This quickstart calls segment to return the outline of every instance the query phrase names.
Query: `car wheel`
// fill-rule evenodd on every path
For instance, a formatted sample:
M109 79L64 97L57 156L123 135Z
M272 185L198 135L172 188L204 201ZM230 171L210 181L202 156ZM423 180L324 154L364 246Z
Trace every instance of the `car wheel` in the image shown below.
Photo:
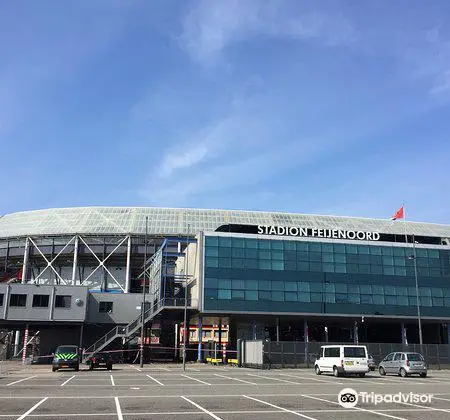
M94 365L91 363L89 366L89 370L92 371L94 369Z
M365 373L359 373L359 375L358 373L359 377L364 378L365 377Z
M426 371L425 373L421 373L420 376L420 377L425 378L427 375Z
M76 366L75 368L75 372L76 370L78 372L79 370L79 366Z
M337 367L335 365L333 368L333 374L335 377L339 377L340 375L340 374Z
M106 365L107 370L112 370L112 364L107 364L109 365Z
M316 375L321 375L321 373L320 369L318 365L315 366L315 371Z
M386 372L384 368L383 367L379 367L379 373L381 376L385 376L386 374Z
M52 372L56 372L57 370L57 368L53 367L52 368Z
M405 369L403 368L401 368L399 372L400 376L402 377L406 377L407 375L407 373Z

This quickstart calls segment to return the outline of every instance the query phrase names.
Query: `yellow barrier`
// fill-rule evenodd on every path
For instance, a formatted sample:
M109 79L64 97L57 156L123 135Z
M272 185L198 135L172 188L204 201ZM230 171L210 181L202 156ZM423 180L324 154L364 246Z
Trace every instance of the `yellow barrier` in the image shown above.
M238 363L238 359L228 359L228 363L233 365L237 365Z

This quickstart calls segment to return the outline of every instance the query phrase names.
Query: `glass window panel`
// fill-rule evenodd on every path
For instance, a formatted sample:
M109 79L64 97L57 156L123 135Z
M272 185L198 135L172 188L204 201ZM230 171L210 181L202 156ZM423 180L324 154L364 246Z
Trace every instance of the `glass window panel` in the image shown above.
M431 289L431 293L432 297L443 297L443 289L441 288L432 287Z
M428 252L428 256L429 258L438 259L439 257L439 251L435 249L429 249Z
M258 290L258 281L256 280L245 280L245 289L248 290Z
M246 249L245 248L244 253L245 258L255 258L255 260L258 256L258 250L256 249Z
M268 250L259 250L258 254L258 258L267 260L271 258L271 252Z
M284 283L281 281L272 281L271 288L272 286L272 290L279 291L284 291Z
M443 298L433 297L432 300L432 305L435 306L444 306L444 300Z
M325 284L325 291L328 293L335 293L335 284L327 282Z
M361 304L373 304L373 299L372 295L361 294Z
M285 294L284 298L286 302L289 301L297 301L297 293L295 292L285 292Z
M420 267L424 267L428 268L429 265L428 262L429 261L428 258L417 258L417 266Z
M336 293L335 297L336 303L348 303L348 295L345 293Z
M285 260L284 265L285 270L296 271L297 271L297 265L295 261L286 261Z
M432 298L427 296L423 296L425 297L420 297L420 302L421 306L428 306L428 307L432 306Z
M347 264L347 272L351 274L357 274L359 272L357 264Z
M396 305L397 303L397 298L396 296L386 295L385 298L385 304L388 305Z
M231 289L231 279L219 279L218 286L221 289Z
M310 267L309 262L299 261L297 261L297 270L300 271L309 271Z
M358 267L359 274L360 273L369 274L371 269L370 265L366 264L360 264Z
M387 247L382 247L382 255L393 255L393 251L392 247L389 247L385 246Z
M284 301L284 292L278 291L272 291L272 301Z
M322 243L322 252L327 253L333 253L333 244L331 243Z
M308 251L308 243L304 242L298 242L297 241L296 246L297 251Z
M274 260L283 260L283 252L278 250L272 250L271 253L271 258Z
M395 257L394 260L394 265L397 266L404 267L406 265L406 261L404 257Z
M344 254L346 253L346 248L344 244L335 244L337 243L333 244L333 248L335 253L339 253Z
M231 238L227 237L219 237L219 246L222 247L231 247Z
M407 296L408 294L408 288L405 286L395 286L396 290L396 294L399 295Z
M309 251L311 252L315 252L320 253L322 250L321 243L317 242L312 242L310 243L309 244Z
M244 290L232 290L232 299L240 300L244 300L245 296L245 294Z
M299 251L301 252L297 252L297 261L309 261L309 254L306 252Z
M380 255L371 255L370 258L370 263L376 265L382 265L383 263L383 257Z
M370 268L370 273L373 274L383 274L383 266L381 265L371 265Z
M420 257L428 258L429 254L428 250L423 248L416 248L416 254L419 258Z
M260 280L259 283L259 290L271 290L271 284L270 280Z
M232 248L232 257L235 258L244 258L245 256L245 249L243 248Z
M444 287L443 292L444 297L449 297L450 299L450 288L445 288Z
M335 262L340 263L346 263L346 255L344 254L334 254L334 258Z
M333 293L326 293L325 296L325 302L328 303L335 303L335 294Z
M340 264L336 263L335 266L335 272L338 273L346 273L347 271L347 269L346 264Z
M269 260L258 260L258 265L259 269L271 270L271 261Z
M278 271L284 270L285 266L283 261L272 261L271 265L271 269L274 270L280 270Z
M310 292L310 284L307 282L299 282L298 285L298 291L301 292Z
M245 268L252 269L257 269L258 267L258 260L256 259L246 259L244 260Z
M323 297L322 293L310 293L311 302L321 302L323 301Z
M384 294L384 287L381 285L372 285L372 293L377 294Z
M287 250L285 251L284 252L284 260L287 261L296 261L297 257L297 256L295 251L291 251Z
M218 292L218 299L230 300L231 298L231 290L223 289L219 289Z
M205 298L208 299L217 299L218 291L217 289L205 289Z
M408 287L408 295L411 296L416 296L416 288L414 287Z
M235 258L233 259L232 260L232 267L235 268L245 268L246 264L246 260L245 259L241 259Z
M382 257L383 261L383 265L385 266L389 266L390 264L390 266L394 265L394 260L392 256L384 256Z
M393 255L397 257L404 257L405 255L405 249L400 247L393 247Z
M360 286L358 285L352 284L348 284L347 287L347 291L350 295L350 293L355 294L359 294L360 292Z
M409 302L409 306L415 306L417 305L417 301L415 296L409 296L408 298Z
M311 302L310 293L303 292L299 292L297 295L297 300L300 302Z
M232 289L245 289L245 281L240 279L233 279L232 282Z
M395 275L400 276L406 276L406 268L404 267L395 267L394 272Z
M285 285L285 291L293 292L297 292L297 283L291 282L286 282Z
M334 255L329 253L323 253L322 256L322 261L325 262L333 262L334 260Z
M360 285L360 293L363 294L371 294L372 292L372 286L370 285Z
M218 279L214 278L205 278L205 287L210 288L217 288L219 283Z
M334 272L334 264L330 263L324 263L322 266L322 270L325 272Z
M296 250L296 247L295 242L291 241L285 241L284 248L286 250Z
M384 293L387 295L395 295L396 293L396 287L391 285L388 285L384 286Z
M247 249L257 249L258 247L258 241L253 239L245 239L245 245Z
M259 249L263 249L270 250L270 241L259 240L258 245Z
M311 262L310 265L310 271L317 272L321 272L322 270L322 264L319 262Z
M218 246L218 237L216 236L208 236L206 237L206 241L205 243L207 247L210 246Z
M230 268L231 266L231 258L219 258L219 267L224 268Z
M245 240L241 238L232 238L232 246L236 248L244 248L245 246Z
M409 301L408 296L403 296L397 295L397 305L406 306L410 305L409 304Z
M267 301L272 299L272 295L270 291L259 291L259 300L263 301Z
M274 240L276 241L271 241L271 249L274 250L283 250L283 242L285 241Z
M347 284L343 283L336 283L335 286L336 293L347 293Z
M206 259L206 267L215 268L219 267L218 266L218 258L214 258L208 257Z
M429 270L428 268L418 267L417 272L418 270L418 275L422 277L428 277L429 275Z
M444 298L444 306L446 307L450 307L450 298Z
M384 266L383 269L383 274L386 275L394 275L395 271L394 272L394 267L392 266Z
M385 304L384 295L373 294L373 303L376 304L383 305Z
M315 262L321 262L322 259L321 254L322 253L314 252L310 252L309 255L309 260Z
M355 245L346 245L346 253L351 254L357 254L357 246Z
M310 291L313 292L322 292L323 288L323 287L322 283L320 283L310 282Z
M368 247L370 248L370 254L373 255L381 255L382 253L382 248L380 247L372 246Z
M256 291L245 291L245 300L256 301L258 300L258 292Z
M369 254L369 248L368 246L358 245L358 254Z
M205 256L208 257L218 257L219 253L219 251L217 247L206 247L205 252Z
M424 296L431 297L431 289L427 287L419 287L419 294L421 297Z
M359 304L360 302L360 295L358 294L353 294L349 293L348 295L348 299L350 303L354 303Z

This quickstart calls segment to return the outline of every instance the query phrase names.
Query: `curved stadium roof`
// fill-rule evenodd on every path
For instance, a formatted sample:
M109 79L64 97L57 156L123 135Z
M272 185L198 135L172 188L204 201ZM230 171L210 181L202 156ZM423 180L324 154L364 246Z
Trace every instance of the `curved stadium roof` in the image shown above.
M191 233L202 231L213 231L221 225L227 224L270 225L330 228L349 230L376 231L382 233L404 234L403 222L393 222L389 220L317 215L308 215L292 213L227 210L187 209L133 207L80 207L76 208L57 208L13 213L0 217L0 238L28 236L47 236L81 234L110 235L134 234L139 235L145 234L145 219L148 215L148 233L156 235L167 235L182 234ZM450 238L450 225L445 225L411 222L406 222L407 233L418 235Z

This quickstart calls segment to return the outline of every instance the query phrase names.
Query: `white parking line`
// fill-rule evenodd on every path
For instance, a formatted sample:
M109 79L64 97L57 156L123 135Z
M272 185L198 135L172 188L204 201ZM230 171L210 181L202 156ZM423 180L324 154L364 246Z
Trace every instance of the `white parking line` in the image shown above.
M61 387L65 385L74 378L75 378L75 375L74 375L68 379L60 385Z
M269 380L272 380L287 383L298 385L300 385L303 383L291 381L282 379L280 379L272 377L267 377L260 375L250 374L246 374L249 376L261 378Z
M218 374L213 374L216 376L232 380L241 382L252 385L257 385L257 384L253 382L247 381L241 379L235 378L229 376Z
M305 378L293 375L287 374L281 374L281 373L278 375L282 376L291 377L299 379L311 380L323 383L332 384L343 384L343 382L341 382L330 380L321 379L310 377Z
M110 375L110 378L112 386L115 386L115 382L114 381L113 375Z
M181 376L187 378L201 383L207 385L212 385L209 383L196 378L183 374L181 374Z
M157 383L162 386L166 386L165 385L156 379L151 376L147 374L146 376Z
M114 397L115 401L116 408L117 412L118 420L123 420L123 417L119 401L118 397Z
M404 404L402 405L412 406L418 408L424 408L428 410L435 411L445 412L450 413L450 410L448 409L435 408L435 407L421 405L409 403L404 402L400 402L397 404Z
M6 386L9 386L22 382L36 377L38 375L32 375L34 376L27 377L10 383L6 384Z
M311 420L317 420L317 419L298 412L287 409L270 403L259 399L244 395L242 396L244 397L272 407L285 412L291 413L298 416Z
M136 369L136 370L141 372L143 370L141 369L136 367L130 364L127 366L129 366L134 369Z
M24 419L38 407L48 399L48 397L45 397L37 403L26 412L17 419L18 420L22 420Z
M222 419L206 409L196 403L188 398L183 396L181 396L181 398L190 403L205 413L217 420L222 420Z
M368 412L377 415L394 419L399 420L408 420L407 418L401 417L391 415L377 411L366 409L365 409L358 407L353 407L353 409L357 411ZM308 398L315 400L329 403L341 406L339 404L339 403L325 399L302 394L301 397Z

